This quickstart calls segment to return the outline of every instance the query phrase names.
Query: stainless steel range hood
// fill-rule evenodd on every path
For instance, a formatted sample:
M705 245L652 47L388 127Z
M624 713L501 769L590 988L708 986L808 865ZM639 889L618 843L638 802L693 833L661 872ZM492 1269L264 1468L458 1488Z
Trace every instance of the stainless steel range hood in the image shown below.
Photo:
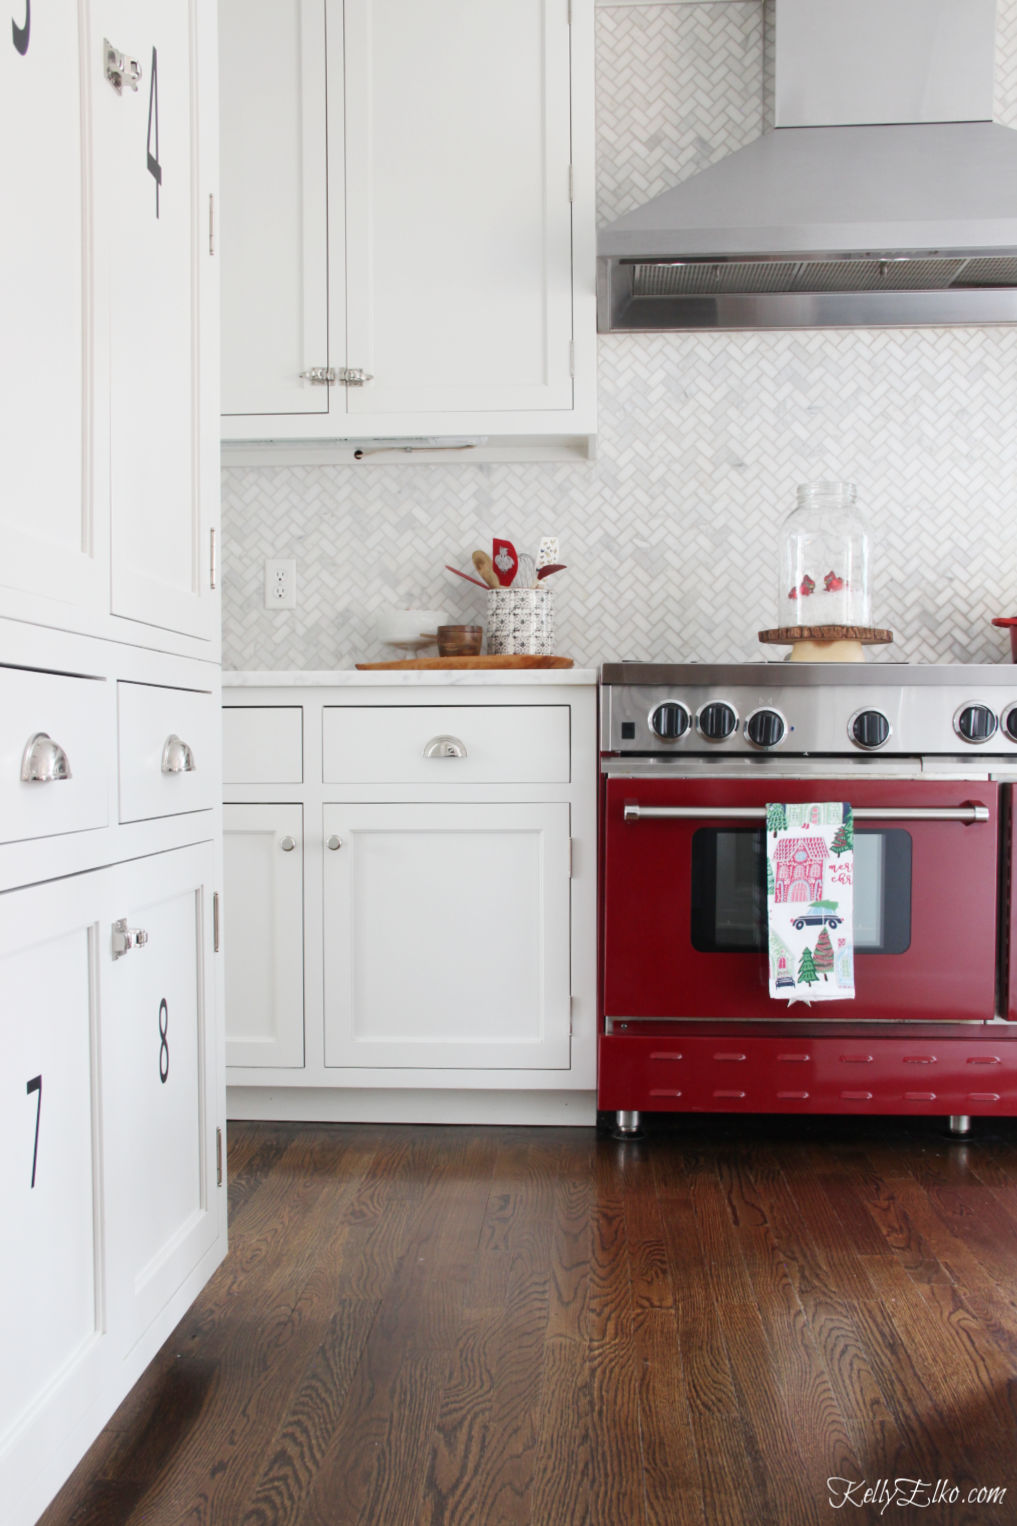
M995 0L775 0L774 131L601 230L598 245L598 325L604 331L1017 323L1017 132L991 122Z

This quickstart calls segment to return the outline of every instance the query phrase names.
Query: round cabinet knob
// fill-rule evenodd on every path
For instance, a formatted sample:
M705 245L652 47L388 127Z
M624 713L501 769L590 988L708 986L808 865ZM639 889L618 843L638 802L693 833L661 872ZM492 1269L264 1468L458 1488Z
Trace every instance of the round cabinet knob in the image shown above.
M865 750L874 750L884 745L891 733L890 722L884 714L876 710L864 710L857 713L849 722L849 735L852 741Z
M288 853L293 851L296 847L296 839L291 835L286 835L281 839L280 844L281 850Z
M338 851L342 845L342 840L338 835L333 834L328 837L326 844L327 848L331 851Z
M785 720L777 711L768 709L759 709L749 716L745 724L745 734L753 745L762 748L769 748L777 745L785 736L787 729Z
M71 778L71 771L67 755L63 748L46 733L40 731L31 737L25 747L21 762L20 779L24 782L52 782Z
M653 711L650 718L651 730L660 738L670 740L680 738L689 729L691 718L688 709L680 702L670 701L657 706Z
M1002 720L1002 726L1005 733L1008 738L1013 741L1017 741L1017 705L1010 707L1005 713Z
M697 723L700 733L707 739L713 741L721 741L732 735L737 726L737 715L731 706L724 702L710 702L702 708L697 718Z
M976 744L986 742L996 733L997 721L995 714L986 706L979 704L973 704L962 707L954 717L954 729L965 742Z

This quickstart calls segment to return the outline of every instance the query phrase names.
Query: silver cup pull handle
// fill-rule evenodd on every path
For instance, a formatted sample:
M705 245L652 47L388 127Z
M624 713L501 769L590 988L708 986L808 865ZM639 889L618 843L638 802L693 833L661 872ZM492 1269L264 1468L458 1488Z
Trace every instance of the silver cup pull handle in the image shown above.
M71 770L68 757L64 749L45 732L33 734L26 745L21 762L20 779L25 782L54 782L71 778Z
M423 752L424 758L466 758L468 754L465 744L453 735L443 734L434 737L426 745Z
M171 734L166 740L162 753L161 770L164 775L196 771L196 765L192 748L176 734Z

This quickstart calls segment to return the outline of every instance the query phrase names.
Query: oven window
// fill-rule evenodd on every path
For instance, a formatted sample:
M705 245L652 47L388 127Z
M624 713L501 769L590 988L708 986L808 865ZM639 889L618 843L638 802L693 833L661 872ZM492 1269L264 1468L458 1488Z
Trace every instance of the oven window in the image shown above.
M765 831L748 828L723 829L701 828L692 834L691 940L694 948L703 952L765 951L767 946L766 873ZM906 829L855 830L854 856L855 870L854 901L855 947L859 953L901 954L908 949L911 939L911 835Z

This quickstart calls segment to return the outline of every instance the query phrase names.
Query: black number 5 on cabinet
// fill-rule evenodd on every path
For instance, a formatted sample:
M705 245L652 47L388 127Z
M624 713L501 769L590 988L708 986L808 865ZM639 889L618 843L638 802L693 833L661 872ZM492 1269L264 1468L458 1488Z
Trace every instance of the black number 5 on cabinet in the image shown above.
M162 181L162 169L159 158L158 87L157 62L157 49L153 46L152 53L149 100L148 107L147 152L147 169L156 182L156 217L159 218L159 193Z
M40 1074L26 1082L26 1092L28 1097L37 1092L37 1107L35 1125L30 1188L34 1189L36 1182L37 1162L41 1112L42 1090L42 1075Z
M13 44L17 52L23 56L27 53L30 38L31 18L31 0L25 0L25 18L23 26L19 27L13 19L11 23Z

